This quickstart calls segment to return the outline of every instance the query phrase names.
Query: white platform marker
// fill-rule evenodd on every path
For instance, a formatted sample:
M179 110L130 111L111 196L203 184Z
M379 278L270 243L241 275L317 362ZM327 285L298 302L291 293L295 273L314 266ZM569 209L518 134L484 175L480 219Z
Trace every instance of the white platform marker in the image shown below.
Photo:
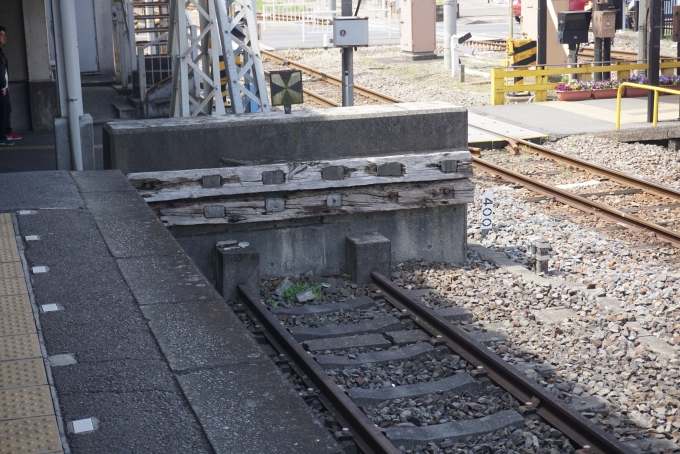
M491 229L493 224L493 211L494 195L491 193L485 193L482 198L482 223L481 236L485 237Z
M36 266L32 268L32 272L35 274L42 274L47 273L48 269L48 267L46 266Z
M29 235L24 237L27 242L33 241L37 241L41 238L37 235Z
M20 215L28 215L33 214L33 211L29 210L21 210L17 213Z
M84 419L72 421L73 433L77 434L81 433L94 431L95 429L93 418Z
M42 305L41 308L42 312L46 313L47 312L59 311L60 309L58 305L56 304L44 304L46 305Z

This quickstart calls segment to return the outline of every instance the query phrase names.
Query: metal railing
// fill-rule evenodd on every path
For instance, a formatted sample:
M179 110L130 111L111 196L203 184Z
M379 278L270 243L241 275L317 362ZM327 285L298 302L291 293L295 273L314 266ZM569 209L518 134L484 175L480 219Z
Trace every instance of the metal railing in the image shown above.
M146 102L148 90L153 86L161 82L171 76L172 72L172 57L168 55L145 55L145 51L163 41L167 41L168 33L165 33L154 40L137 47L137 59L138 77L140 98L141 102Z
M505 101L505 93L519 91L535 91L535 102L547 101L547 90L553 90L560 82L548 82L548 76L557 75L577 74L590 77L595 73L616 72L618 80L629 78L632 71L648 70L648 63L620 63L596 65L590 63L582 64L578 67L542 67L530 69L515 69L503 67L491 69L491 97L492 105L502 105ZM680 62L673 59L662 59L659 66L663 74L674 68L680 68ZM523 83L519 84L515 82L515 78L523 78ZM529 78L535 79L534 83L530 83ZM585 76L582 80L586 80Z
M625 82L620 85L617 92L616 124L616 130L620 129L621 104L622 94L625 87L637 88L641 89L654 91L653 125L657 127L658 119L659 93L665 93L675 95L680 95L680 90L671 89L657 86L654 86L629 82Z

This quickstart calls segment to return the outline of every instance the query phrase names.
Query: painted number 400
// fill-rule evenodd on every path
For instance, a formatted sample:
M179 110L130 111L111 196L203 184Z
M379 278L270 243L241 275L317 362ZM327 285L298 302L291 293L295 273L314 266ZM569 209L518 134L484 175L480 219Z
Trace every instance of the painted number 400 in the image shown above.
M483 195L482 200L482 227L481 231L482 237L485 237L491 229L493 224L493 209L494 197L492 193L488 193Z

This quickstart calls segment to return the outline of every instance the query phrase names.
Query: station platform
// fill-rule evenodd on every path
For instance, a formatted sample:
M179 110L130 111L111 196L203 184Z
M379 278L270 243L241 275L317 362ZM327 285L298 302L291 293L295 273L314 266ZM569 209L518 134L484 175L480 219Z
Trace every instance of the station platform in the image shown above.
M0 409L0 452L61 453L337 453L338 446L240 321L119 171L79 172L49 171L0 174Z
M591 100L570 102L552 101L537 103L528 103L508 104L500 106L485 106L468 108L471 114L470 124L474 124L473 114L479 115L490 121L505 123L516 128L523 128L548 137L553 140L566 136L591 133L608 135L613 134L623 141L635 141L662 140L672 138L680 138L679 103L677 96L661 96L659 102L659 121L655 128L652 123L647 123L647 98L622 98L621 130L616 132L616 99Z

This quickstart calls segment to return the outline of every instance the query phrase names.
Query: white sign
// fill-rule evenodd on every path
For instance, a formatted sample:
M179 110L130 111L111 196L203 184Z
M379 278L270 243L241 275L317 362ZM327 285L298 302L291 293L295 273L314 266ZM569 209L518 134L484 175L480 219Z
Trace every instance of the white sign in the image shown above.
M493 211L494 195L491 193L485 193L482 198L482 227L481 231L482 237L485 237L491 229L493 225Z

